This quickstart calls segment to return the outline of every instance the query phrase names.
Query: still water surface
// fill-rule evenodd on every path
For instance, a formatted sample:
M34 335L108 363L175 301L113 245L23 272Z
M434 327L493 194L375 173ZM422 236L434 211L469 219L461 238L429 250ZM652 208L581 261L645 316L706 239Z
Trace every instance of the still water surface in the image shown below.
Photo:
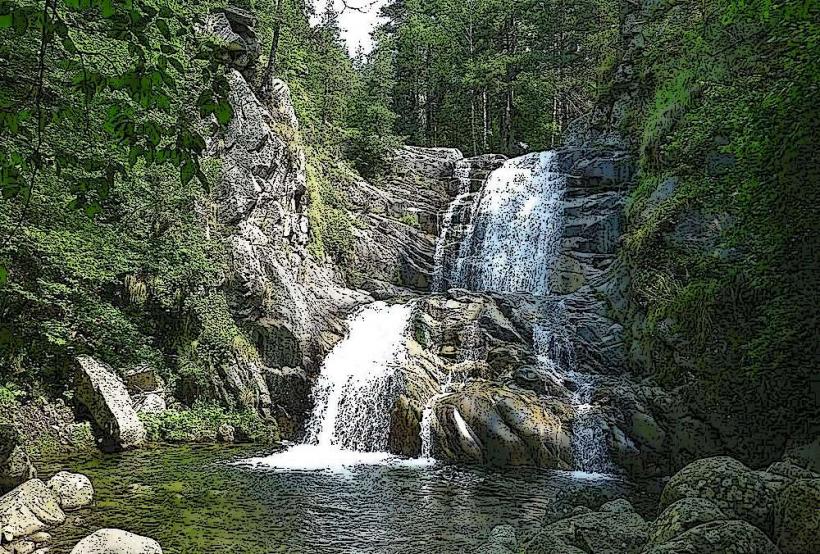
M659 493L656 484L632 484L612 479L591 479L568 472L522 469L501 472L443 465L389 464L356 466L345 472L311 471L275 471L233 464L239 460L265 453L244 447L181 446L139 450L115 455L92 454L43 467L45 477L61 468L88 474L95 488L95 506L72 514L66 524L54 530L53 554L67 553L80 538L101 527L117 527L157 539L167 554L228 552L251 554L327 552L332 553L448 553L469 552L482 543L496 524L512 524L521 537L533 532L545 516L565 506L584 504L594 507L611 498L628 497L645 516L652 513Z

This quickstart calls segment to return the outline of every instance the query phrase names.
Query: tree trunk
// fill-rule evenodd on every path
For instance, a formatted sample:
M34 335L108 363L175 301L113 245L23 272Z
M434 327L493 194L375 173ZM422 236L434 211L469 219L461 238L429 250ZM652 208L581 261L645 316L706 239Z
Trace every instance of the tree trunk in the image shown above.
M282 17L283 5L286 0L276 0L274 8L274 22L273 33L267 66L263 74L260 88L260 92L263 99L269 99L271 91L271 82L275 75L277 53L281 36Z

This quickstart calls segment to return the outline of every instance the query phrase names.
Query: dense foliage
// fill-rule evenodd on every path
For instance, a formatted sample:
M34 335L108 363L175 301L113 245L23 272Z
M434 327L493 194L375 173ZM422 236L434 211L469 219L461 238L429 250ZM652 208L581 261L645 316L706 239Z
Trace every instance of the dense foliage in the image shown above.
M376 54L371 57L374 74L384 74L383 66L388 55L393 61L392 79L382 81L390 85L389 98L382 93L374 97L397 114L395 133L418 145L458 147L470 155L490 152L513 153L525 150L543 150L560 143L562 132L571 120L590 110L594 99L608 79L612 66L617 35L617 3L609 0L587 0L568 2L556 0L393 0L382 10L387 20L377 39Z
M208 157L204 141L233 116L227 98L223 46L198 31L208 13L224 6L224 2L17 0L0 3L0 192L0 380L30 386L39 381L60 391L74 355L88 352L123 370L146 362L160 369L172 387L184 380L198 382L228 360L253 358L255 352L231 316L220 288L230 268L208 187L220 173L219 161ZM275 36L278 54L272 71L289 82L315 172L312 214L318 219L314 239L316 255L342 256L346 244L335 228L348 226L327 183L331 173L345 170L337 161L345 136L343 125L349 90L356 85L352 62L341 45L334 13L328 12L317 25L311 25L312 7L296 0L235 2L259 17L256 29L262 46L261 67L268 67Z
M805 421L806 409L817 404L813 384L819 357L816 343L819 236L817 208L820 203L818 141L820 130L820 6L813 1L712 0L705 2L662 2L649 12L642 33L646 45L638 59L642 102L636 105L626 132L640 139L641 184L631 197L631 232L625 241L633 272L633 293L638 306L647 314L646 328L639 337L655 371L675 383L693 374L725 408L747 410L746 417L765 427Z

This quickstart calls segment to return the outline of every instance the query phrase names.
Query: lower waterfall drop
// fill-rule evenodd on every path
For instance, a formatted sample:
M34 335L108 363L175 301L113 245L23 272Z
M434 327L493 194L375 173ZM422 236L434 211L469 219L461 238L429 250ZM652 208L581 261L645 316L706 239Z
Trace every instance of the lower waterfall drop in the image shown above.
M373 302L348 318L349 334L333 348L322 364L319 378L313 388L314 409L306 427L307 431L304 442L285 451L265 457L246 460L241 463L259 467L268 467L283 470L345 470L350 466L362 464L377 464L396 460L395 456L387 452L391 405L398 393L398 369L406 359L405 333L412 309L412 304L389 305L383 302Z
M542 322L533 326L533 342L539 365L547 378L559 383L569 381L574 385L575 389L570 398L570 403L575 411L575 417L572 425L571 446L575 470L593 477L614 472L614 467L610 460L604 428L604 420L591 403L595 388L595 378L591 375L579 373L574 370L576 363L574 350L565 330L558 322L562 319L560 305L556 305L554 313L550 315L551 322Z

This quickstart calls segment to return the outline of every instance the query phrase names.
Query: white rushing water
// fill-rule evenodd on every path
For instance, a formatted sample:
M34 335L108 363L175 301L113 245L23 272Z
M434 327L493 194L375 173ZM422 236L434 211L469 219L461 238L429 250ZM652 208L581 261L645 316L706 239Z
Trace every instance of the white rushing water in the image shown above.
M470 230L461 245L452 280L452 286L481 291L547 293L549 273L559 250L562 227L561 202L565 185L565 177L554 171L555 151L530 154L509 160L490 174L473 209Z
M471 166L469 161L463 159L456 162L454 172L454 176L458 183L458 194L449 205L442 219L441 226L434 254L434 265L433 282L431 290L436 291L441 291L448 276L446 254L454 238L452 237L453 219L456 211L461 209L471 196Z
M557 383L572 383L575 389L570 398L570 404L575 408L575 418L572 425L571 446L576 469L581 471L577 475L592 479L603 477L614 470L609 455L603 419L596 406L591 403L595 388L595 377L575 371L576 363L574 349L565 328L559 325L563 318L560 306L556 306L555 313L550 314L550 321L541 322L533 327L533 342L540 368L545 378Z
M242 464L286 470L343 470L349 466L363 464L376 464L394 461L395 457L387 452L390 412L398 392L399 376L398 369L407 357L405 334L412 308L411 304L388 305L382 302L376 302L365 307L349 318L349 335L333 348L323 362L318 380L313 389L314 409L308 423L305 443L268 457L245 460Z

